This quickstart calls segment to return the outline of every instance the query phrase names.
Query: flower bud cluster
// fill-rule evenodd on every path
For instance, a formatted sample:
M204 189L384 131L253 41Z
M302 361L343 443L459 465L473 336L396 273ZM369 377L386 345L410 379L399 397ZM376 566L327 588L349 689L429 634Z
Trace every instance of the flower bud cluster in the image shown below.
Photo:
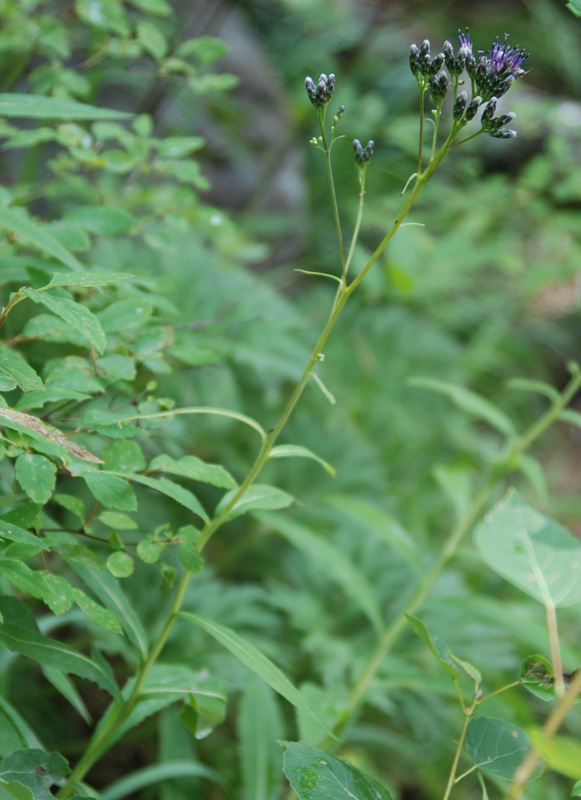
M322 110L327 106L334 92L335 80L335 75L332 73L327 76L324 72L319 77L318 81L316 85L311 77L306 77L305 82L307 93L311 102L315 108Z
M370 160L373 154L374 144L373 140L369 140L365 148L363 147L358 139L354 139L353 144L355 152L355 162L357 167L365 167Z
M442 53L432 59L430 53L430 42L426 39L419 48L413 43L410 48L410 68L422 92L429 87L431 102L440 110L449 87L453 85L455 99L452 112L455 125L459 127L474 119L480 108L484 108L482 116L482 130L495 138L511 138L517 133L504 128L515 116L511 113L494 117L498 98L502 97L516 80L527 73L522 66L528 55L522 48L509 46L507 34L502 42L497 38L490 51L478 51L474 54L470 34L467 28L465 33L459 32L459 48L456 53L450 40L445 40ZM457 91L464 81L460 77L466 71L472 87L472 97L470 101L466 91Z

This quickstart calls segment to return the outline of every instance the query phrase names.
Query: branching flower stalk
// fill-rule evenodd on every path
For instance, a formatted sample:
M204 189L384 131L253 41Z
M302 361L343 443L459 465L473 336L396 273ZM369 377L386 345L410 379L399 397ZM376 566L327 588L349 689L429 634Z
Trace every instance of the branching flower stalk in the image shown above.
M255 423L262 440L261 448L246 477L225 507L202 527L196 546L199 553L228 519L232 511L261 472L275 443L298 402L321 356L325 345L346 303L398 231L422 190L452 148L459 132L475 115L484 99L488 116L474 136L484 132L496 138L508 138L517 134L503 128L512 115L493 118L497 96L505 92L516 78L524 74L521 65L526 55L519 49L496 43L490 59L481 58L473 75L469 72L474 92L481 91L469 103L463 92L456 95L460 73L472 60L470 37L460 35L461 49L455 57L451 45L432 60L429 41L425 41L420 50L413 44L410 53L410 66L420 88L421 112L418 170L413 187L388 231L358 274L348 283L347 271L352 261L362 219L365 190L365 173L373 152L373 141L363 147L357 139L354 143L356 166L359 174L360 200L354 232L347 257L345 253L331 162L331 149L335 139L335 127L345 111L342 106L334 117L329 140L325 128L326 111L334 91L335 76L322 74L316 85L310 77L306 79L307 94L317 111L321 135L311 141L324 153L327 168L333 213L340 251L341 275L338 286L328 319L311 354L304 371L275 427L267 434ZM377 647L352 691L349 706L335 727L337 734L357 710L381 663L406 625L405 614L413 613L421 604L485 505L498 481L515 466L515 459L559 414L581 383L578 373L548 412L513 446L504 465L496 468L477 493L450 535L437 559L402 611L391 622L384 632ZM163 627L137 674L132 692L123 705L114 704L106 724L96 731L87 749L58 794L59 800L68 800L76 791L76 786L114 741L118 731L140 701L145 683L152 668L158 659L177 621L193 572L184 570ZM422 172L423 105L426 88L436 108L436 121L431 158ZM451 62L455 100L451 129L440 148L436 150L436 141L443 104L451 80L441 68ZM180 414L179 409L153 416ZM242 419L242 415L224 411L228 415Z

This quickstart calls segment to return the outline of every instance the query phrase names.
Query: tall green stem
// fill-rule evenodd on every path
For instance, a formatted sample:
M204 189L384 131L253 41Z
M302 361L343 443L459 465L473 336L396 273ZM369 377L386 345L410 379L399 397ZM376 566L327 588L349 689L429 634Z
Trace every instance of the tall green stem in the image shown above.
M325 109L319 113L319 123L320 123L325 160L334 220L337 233L343 277L345 282L346 270L346 263L339 211L334 182L331 160L331 144L328 143L325 127Z

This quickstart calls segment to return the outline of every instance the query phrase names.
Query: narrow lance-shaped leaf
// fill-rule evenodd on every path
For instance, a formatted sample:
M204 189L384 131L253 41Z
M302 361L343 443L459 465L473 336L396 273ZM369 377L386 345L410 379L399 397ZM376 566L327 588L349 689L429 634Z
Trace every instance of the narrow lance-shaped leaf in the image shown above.
M134 278L134 274L99 271L94 272L74 273L75 274L61 273L56 273L51 280L48 286L64 286L98 287L115 284Z
M384 787L374 779L366 775L345 760L331 756L324 752L301 742L284 742L283 770L291 786L297 794L300 800L391 800L391 796Z
M512 421L499 409L491 403L473 392L463 387L434 379L417 377L411 379L407 382L412 387L429 390L444 395L449 399L459 408L474 417L484 421L501 433L508 437L514 436L516 432Z
M510 491L503 501L496 506L476 531L475 537L481 556L492 569L518 588L545 605L568 606L581 602L581 542L563 527L520 499L516 492Z
M244 494L240 497L229 511L225 520L230 520L245 513L255 510L274 510L288 507L293 503L294 499L291 495L275 487L263 484L254 484L248 488ZM215 511L215 515L219 515L229 504L238 490L232 490L224 495L218 505Z
M339 584L352 602L363 611L377 631L381 631L383 624L380 606L367 578L336 546L297 522L272 514L258 514L259 518L283 536L294 546L302 550L313 564L317 566L322 574Z
M0 424L29 436L43 445L43 451L47 448L58 457L62 458L65 464L69 462L71 456L92 463L102 463L100 459L77 444L58 429L46 424L35 416L23 413L10 408L0 408Z
M280 794L282 754L277 742L283 736L283 726L275 694L262 680L254 677L248 684L243 694L240 709L238 726L244 789L244 800L267 800Z
M298 457L305 458L317 461L331 477L335 477L336 471L330 464L305 447L296 445L286 444L288 445L280 445L272 448L269 454L269 458L283 458Z
M252 644L238 635L234 631L211 620L188 612L181 612L179 616L192 623L202 627L241 662L266 682L272 688L296 707L301 709L315 720L322 727L326 729L324 725L313 713L302 696L280 669Z

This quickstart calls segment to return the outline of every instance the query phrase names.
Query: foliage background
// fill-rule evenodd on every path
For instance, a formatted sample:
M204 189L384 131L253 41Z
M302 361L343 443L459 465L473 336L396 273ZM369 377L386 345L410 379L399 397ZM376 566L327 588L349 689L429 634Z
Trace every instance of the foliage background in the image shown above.
M86 293L91 309L106 315L108 305L138 300L147 311L142 327L126 329L119 305L107 320L112 351L132 360L136 373L100 374L106 392L78 408L87 446L102 451L106 430L90 430L86 414L133 403L143 413L184 405L214 405L251 415L269 429L300 374L332 299L331 284L293 272L296 267L324 272L338 269L335 238L322 163L308 143L315 122L304 92L304 75L335 71L346 141L334 150L339 198L347 230L355 217L356 190L350 139L376 140L358 264L373 250L399 205L399 193L414 168L417 116L415 88L407 66L408 44L429 37L434 49L466 24L482 49L505 32L531 52L530 73L510 94L519 136L515 141L479 141L449 158L412 213L426 228L405 227L355 297L327 349L320 375L338 402L332 407L312 383L283 440L306 445L337 468L334 481L313 461L274 460L263 478L299 498L291 510L234 521L210 543L205 568L192 585L185 606L247 635L300 684L313 683L339 703L373 645L374 631L341 581L324 569L324 556L293 547L290 521L306 527L347 554L373 588L386 618L398 608L416 577L417 566L398 542L409 533L422 560L436 550L475 481L500 448L496 434L454 408L444 399L409 386L410 375L452 380L493 399L524 428L542 410L544 400L506 387L514 375L564 385L567 361L577 356L579 343L580 61L578 27L561 2L351 2L170 2L173 14L156 15L156 1L101 3L105 15L96 22L87 3L25 1L0 5L1 91L32 91L130 111L140 121L113 128L3 123L2 174L14 202L49 224L85 262L140 276L136 286ZM395 799L440 797L460 724L452 690L410 630L377 675L364 712L347 732L342 754L389 786ZM178 756L196 758L220 772L225 785L183 778L138 792L145 799L251 797L243 787L244 699L251 690L249 674L200 631L177 629L164 660L208 671L229 684L229 714L209 738L198 742L188 736L172 708L141 723L89 776L97 789L148 763ZM481 668L489 691L515 678L524 656L547 648L540 610L488 572L469 545L438 583L422 618L458 652ZM2 690L50 748L75 761L85 744L90 729L29 661L21 659L2 675ZM225 466L241 480L257 447L252 432L220 419L179 417L154 426L140 444L147 456L192 454ZM545 470L547 491L519 476L517 486L538 506L578 531L578 432L563 423L541 442L535 454ZM81 357L74 339L21 341L39 309L20 306L5 324L6 336L45 378L63 357ZM152 568L140 563L124 584L152 635L158 630L165 602ZM174 530L192 520L172 501L143 493L134 517L138 529L120 535L131 541L167 523ZM3 304L23 274L38 287L53 267L40 256L23 259L9 236L3 242ZM72 614L52 633L80 648L96 638L122 677L126 666L111 636L90 630ZM230 50L215 62L211 45L186 58L191 70L166 63L184 39L220 37ZM496 713L525 725L547 710L517 689ZM562 619L565 667L574 670L576 615ZM20 492L9 457L0 464L3 487L9 500ZM554 774L529 797L562 798L564 786ZM95 718L105 707L102 693L83 683L82 697ZM290 710L280 703L281 739L298 736ZM197 496L209 509L221 496L215 486L201 486ZM53 523L71 525L60 505L45 509ZM193 137L162 150L150 141L167 137ZM115 219L81 211L96 206L117 208ZM59 427L60 403L43 409ZM94 533L106 541L111 531L97 522ZM66 407L68 422L79 424L75 407ZM78 492L62 477L59 492ZM467 783L458 798L478 796ZM43 618L47 608L39 602L31 606ZM19 395L5 392L11 406Z

